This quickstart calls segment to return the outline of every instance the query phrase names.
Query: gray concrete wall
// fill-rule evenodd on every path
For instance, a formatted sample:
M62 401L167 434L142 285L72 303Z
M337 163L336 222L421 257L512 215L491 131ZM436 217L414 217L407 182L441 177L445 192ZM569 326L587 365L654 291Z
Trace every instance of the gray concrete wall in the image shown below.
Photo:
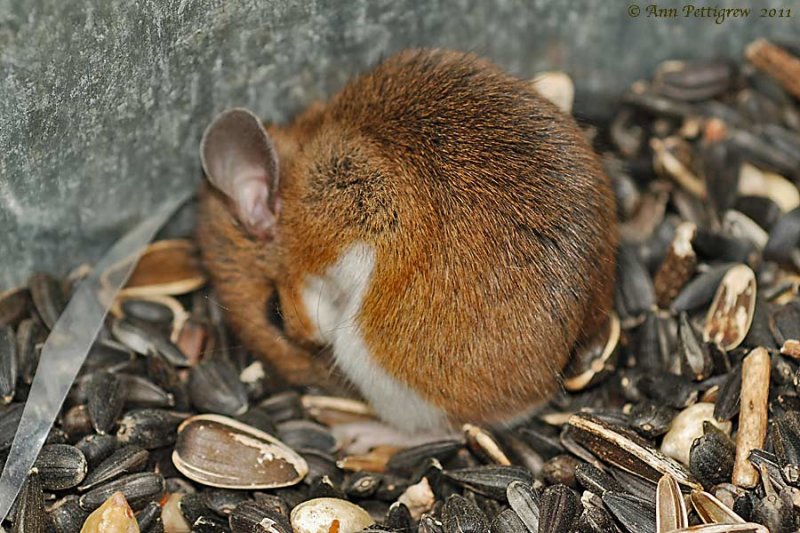
M563 68L575 76L580 114L608 113L615 97L631 81L650 72L659 60L669 57L739 57L743 45L758 36L800 35L800 5L793 8L792 18L764 19L756 14L718 24L712 20L691 18L659 19L646 16L647 2L638 3L643 11L636 19L628 15L629 0L238 0L0 0L0 289L19 283L35 268L62 273L80 262L97 258L117 236L170 195L195 187L201 175L195 149L202 129L214 112L233 105L249 106L268 119L284 120L313 99L326 97L349 77L396 49L412 46L443 46L471 50L490 57L523 77L542 69ZM719 1L713 5L791 7L792 3L777 0L729 2ZM688 2L664 1L658 7L680 6Z

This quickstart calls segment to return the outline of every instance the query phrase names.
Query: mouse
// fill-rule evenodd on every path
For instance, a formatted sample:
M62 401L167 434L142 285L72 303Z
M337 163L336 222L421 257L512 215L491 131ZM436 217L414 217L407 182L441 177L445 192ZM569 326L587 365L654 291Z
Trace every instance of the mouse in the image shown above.
M573 118L538 93L529 82L472 53L441 49L411 49L398 52L353 79L326 101L314 102L285 125L265 122L248 109L232 108L217 115L205 130L199 148L205 178L200 193L197 239L214 289L234 334L289 384L353 388L388 425L413 433L465 423L502 424L525 416L559 390L571 354L603 328L612 304L618 235L611 183ZM270 307L279 304L281 321L271 320Z

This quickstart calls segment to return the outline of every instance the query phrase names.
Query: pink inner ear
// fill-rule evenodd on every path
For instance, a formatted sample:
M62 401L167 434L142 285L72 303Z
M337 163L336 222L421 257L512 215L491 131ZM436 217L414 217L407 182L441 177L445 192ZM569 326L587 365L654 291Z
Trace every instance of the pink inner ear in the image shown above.
M232 200L239 218L248 231L258 238L271 238L276 220L278 164L277 156L269 136L258 117L245 109L233 109L222 113L211 123L204 134L201 146L201 157L204 169L210 182Z
M265 176L261 177L253 177L237 180L234 184L234 200L239 218L249 232L258 238L265 239L272 237L276 218L274 213L268 208L269 192Z

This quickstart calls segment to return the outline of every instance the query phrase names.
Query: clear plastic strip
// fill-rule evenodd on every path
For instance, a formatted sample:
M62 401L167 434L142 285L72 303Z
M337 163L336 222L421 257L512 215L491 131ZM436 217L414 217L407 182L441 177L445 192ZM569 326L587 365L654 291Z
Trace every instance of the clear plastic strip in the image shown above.
M64 311L55 324L42 349L40 360L18 428L0 482L0 522L5 519L44 443L59 411L103 323L116 294L126 282L145 247L178 207L190 197L188 192L163 205L153 214L119 240L94 268L91 274L78 286ZM114 274L111 278L101 275L113 267Z

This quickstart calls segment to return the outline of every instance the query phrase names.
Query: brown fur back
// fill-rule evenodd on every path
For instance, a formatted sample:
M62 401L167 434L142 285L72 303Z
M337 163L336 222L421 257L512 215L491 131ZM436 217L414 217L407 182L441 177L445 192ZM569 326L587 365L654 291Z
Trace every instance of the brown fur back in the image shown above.
M541 400L559 386L554 376L563 368L575 343L595 332L611 302L616 234L613 198L609 183L574 122L532 91L527 84L470 55L443 51L406 51L391 58L371 72L352 81L323 108L319 108L280 134L292 138L291 154L281 153L281 196L283 207L278 234L279 280L284 307L298 305L304 276L322 273L350 243L364 241L376 247L377 263L358 321L369 349L384 370L460 420L501 420ZM309 329L300 316L299 335Z

